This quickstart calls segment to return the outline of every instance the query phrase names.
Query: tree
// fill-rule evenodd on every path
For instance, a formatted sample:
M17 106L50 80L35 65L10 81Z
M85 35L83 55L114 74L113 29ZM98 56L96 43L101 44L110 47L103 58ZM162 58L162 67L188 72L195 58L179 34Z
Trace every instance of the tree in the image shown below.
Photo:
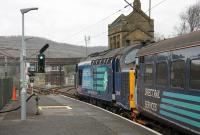
M178 35L181 35L195 31L200 30L200 2L199 2L195 4L190 6L185 10L187 11L183 11L180 15L180 21L181 21L179 25L180 26L176 26L175 29Z

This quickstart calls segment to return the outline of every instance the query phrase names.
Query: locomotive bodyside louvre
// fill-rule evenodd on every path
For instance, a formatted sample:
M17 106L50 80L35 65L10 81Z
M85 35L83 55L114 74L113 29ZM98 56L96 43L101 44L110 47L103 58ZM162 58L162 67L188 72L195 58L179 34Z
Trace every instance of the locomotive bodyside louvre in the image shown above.
M82 95L89 96L89 95L88 91L94 88L91 87L91 86L93 79L92 72L91 61L87 61L89 62L83 62L78 64L77 69L77 91L79 95Z
M95 92L91 93L91 97L93 97L101 100L110 101L108 102L112 101L113 87L113 77L112 64L111 62L107 64L93 65L92 64L93 70L93 91Z

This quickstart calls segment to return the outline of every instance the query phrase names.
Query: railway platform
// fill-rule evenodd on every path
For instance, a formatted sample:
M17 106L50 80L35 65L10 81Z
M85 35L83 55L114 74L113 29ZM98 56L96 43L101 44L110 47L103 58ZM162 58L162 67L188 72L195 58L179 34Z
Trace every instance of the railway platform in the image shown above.
M35 98L31 99L27 104L27 121L20 121L20 110L4 114L0 114L0 135L159 135L159 133L138 124L125 119L112 113L102 109L74 99L60 95L54 96L56 95L50 95L46 96L40 96L40 100L39 105L40 115L35 115L36 111ZM19 102L15 102L6 107L11 108L18 106Z

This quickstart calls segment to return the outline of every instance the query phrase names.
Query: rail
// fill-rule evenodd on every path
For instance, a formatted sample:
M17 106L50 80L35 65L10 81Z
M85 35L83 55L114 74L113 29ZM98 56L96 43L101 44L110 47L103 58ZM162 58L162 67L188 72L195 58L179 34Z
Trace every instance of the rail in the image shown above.
M36 93L40 95L44 95L55 94L59 94L75 98L76 97L74 93L73 95L73 91L71 94L70 92L74 90L75 90L74 86L67 86L61 87L47 88L38 87L34 86L33 89L33 93ZM28 93L31 93L31 89L28 89Z

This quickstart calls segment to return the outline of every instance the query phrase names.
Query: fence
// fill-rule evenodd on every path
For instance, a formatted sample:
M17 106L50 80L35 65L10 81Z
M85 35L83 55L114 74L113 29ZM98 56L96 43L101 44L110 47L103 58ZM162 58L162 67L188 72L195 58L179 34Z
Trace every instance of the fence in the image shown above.
M0 109L2 109L8 102L11 98L12 94L13 80L12 78L7 78L5 79L0 79Z
M4 56L0 56L0 109L2 109L8 102L11 98L12 94L12 90L13 86L17 87L18 89L19 85L19 60L12 58Z

